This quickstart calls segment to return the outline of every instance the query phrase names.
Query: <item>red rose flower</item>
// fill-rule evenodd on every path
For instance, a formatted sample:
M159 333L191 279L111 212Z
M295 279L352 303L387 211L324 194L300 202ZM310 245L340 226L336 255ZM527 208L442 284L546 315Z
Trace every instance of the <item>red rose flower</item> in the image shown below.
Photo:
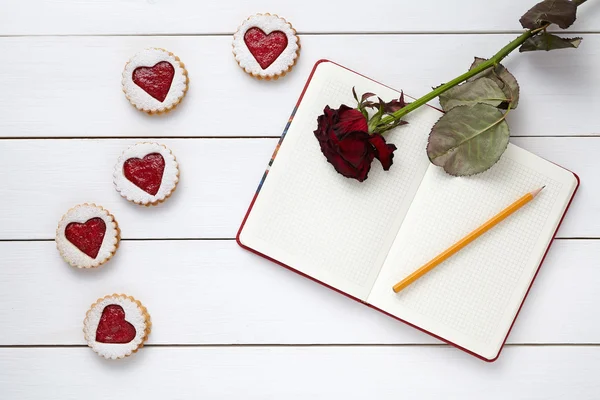
M351 108L342 104L339 109L332 109L327 105L324 110L324 114L318 117L318 127L314 133L319 142L322 151L328 162L332 164L336 171L346 177L356 179L361 182L365 180L370 169L373 159L377 158L381 163L384 170L389 170L393 161L393 153L396 149L395 145L387 144L381 133L368 134L368 121L359 110Z

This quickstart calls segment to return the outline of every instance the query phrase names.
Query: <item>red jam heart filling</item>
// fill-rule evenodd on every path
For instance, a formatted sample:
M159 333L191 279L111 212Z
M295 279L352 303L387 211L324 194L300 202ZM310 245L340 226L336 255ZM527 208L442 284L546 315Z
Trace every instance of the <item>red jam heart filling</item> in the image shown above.
M273 31L267 36L264 31L257 27L249 28L244 36L244 40L249 50L263 70L267 68L278 58L288 45L287 35L281 31Z
M161 154L157 153L152 153L147 155L143 159L137 158L131 158L125 161L123 168L124 174L127 179L144 191L152 195L156 195L159 189L161 184L165 166L165 161Z
M162 61L151 67L139 67L134 70L132 76L133 82L158 101L163 102L167 96L175 73L174 67L168 61Z
M113 304L105 307L102 313L96 332L96 341L103 343L113 343L122 344L131 342L136 337L136 331L134 326L125 320L125 312L121 306Z
M95 259L101 247L106 231L106 225L103 219L98 217L95 217L83 223L79 223L73 222L68 224L65 229L65 238L80 250L91 258Z

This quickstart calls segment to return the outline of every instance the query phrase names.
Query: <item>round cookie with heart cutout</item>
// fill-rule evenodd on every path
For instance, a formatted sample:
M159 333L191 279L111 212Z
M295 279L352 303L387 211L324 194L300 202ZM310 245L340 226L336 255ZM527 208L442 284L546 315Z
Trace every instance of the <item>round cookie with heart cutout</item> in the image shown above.
M130 296L122 294L113 294L97 300L86 313L83 330L85 339L90 347L98 354L108 359L120 359L138 351L147 340L151 329L151 320L146 308L137 300Z
M120 238L120 231L114 216L100 206L85 203L72 208L63 216L58 225L55 239L58 250L67 263L78 268L91 268L100 266L109 260L117 250Z
M299 56L300 46L299 38L291 24L281 17L267 13L253 15L243 22L234 35L233 46L233 53L238 64L249 74L259 79L277 79L288 73L295 64Z
M179 180L179 173L178 164L172 152L166 146L155 143L144 142L136 144L125 150L118 160L113 173L113 181L117 191L126 199L137 204L147 206L156 205L166 200L175 190Z
M122 76L122 82L123 90L128 100L139 110L151 114L156 114L170 111L178 105L185 95L188 89L188 74L183 63L174 54L160 48L148 48L133 56L126 64Z

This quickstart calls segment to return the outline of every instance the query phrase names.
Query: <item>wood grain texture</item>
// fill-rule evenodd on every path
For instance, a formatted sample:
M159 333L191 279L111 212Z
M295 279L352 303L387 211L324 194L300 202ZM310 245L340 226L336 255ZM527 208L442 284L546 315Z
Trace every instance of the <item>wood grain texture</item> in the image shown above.
M121 37L0 37L0 48L11 57L9 61L0 64L0 86L4 89L0 101L0 137L69 137L226 136L280 136L314 63L319 59L328 58L416 97L429 92L431 88L466 71L475 56L489 57L513 38L514 34L493 35L302 35L302 53L298 63L289 75L275 82L257 81L242 71L231 53L231 36L176 37L125 36ZM579 49L511 55L504 64L518 77L521 87L520 107L509 115L512 136L600 135L595 113L600 106L600 83L596 69L600 61L600 34L587 34ZM130 105L121 91L121 75L125 62L138 51L149 46L166 48L180 57L190 74L190 90L179 107L167 115L155 117L140 112ZM112 2L82 2L72 7L107 4ZM427 7L419 2L418 7Z
M277 142L275 139L156 139L171 149L180 163L181 179L175 194L163 204L150 208L141 207L128 202L117 193L112 182L113 167L120 153L136 140L104 139L100 140L0 140L0 211L0 239L54 239L56 227L61 216L74 205L85 202L96 202L111 211L120 225L123 238L234 238ZM597 163L594 155L600 153L600 138L514 138L514 143L580 174L582 184L559 233L559 237L600 237L600 206L596 200L600 194L600 182L597 178ZM323 168L330 168L324 161Z
M104 34L186 34L233 33L244 19L258 12L271 12L285 17L301 32L335 33L339 32L433 32L458 31L462 32L520 30L519 17L538 1L510 0L484 3L473 0L457 0L450 3L433 0L394 3L395 7L383 0L373 0L366 4L354 4L341 0L322 1L308 0L301 3L289 0L255 0L251 2L240 0L199 2L191 0L171 0L121 1L117 0L93 1L58 1L30 0L25 3L18 0L3 0L3 12L0 16L0 35ZM580 10L578 21L573 28L579 31L598 30L598 8L591 3ZM370 10L380 10L365 14L366 6Z
M435 400L440 399L487 399L491 400L522 399L534 400L595 399L600 388L596 367L600 359L600 348L560 348L519 347L507 348L503 358L492 364L487 364L449 348L368 348L145 348L130 358L113 362L101 359L87 348L27 349L0 349L0 392L8 399L26 400L44 398L51 393L62 399L89 399L128 398L135 399L240 398L240 392L244 399L350 399L399 399L399 391L403 399Z
M149 344L428 344L440 342L418 331L242 249L233 241L124 241L111 262L96 270L78 270L67 265L60 257L53 242L0 242L0 341L0 345L64 345L83 344L82 321L89 306L98 298L115 292L133 295L147 307L154 324ZM509 343L600 343L600 322L595 317L600 296L600 272L596 266L600 255L600 240L560 240L555 242L517 322Z

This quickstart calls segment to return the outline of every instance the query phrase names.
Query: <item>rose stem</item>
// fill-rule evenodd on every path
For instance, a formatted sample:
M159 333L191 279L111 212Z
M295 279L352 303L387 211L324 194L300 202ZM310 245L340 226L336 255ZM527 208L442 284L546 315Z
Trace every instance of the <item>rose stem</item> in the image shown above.
M474 68L446 83L438 87L432 91L411 103L405 107L381 119L379 126L384 126L403 117L453 87L487 69L495 66L503 59L518 47L530 37L547 28L551 23L546 24L533 30L528 30L505 46L492 57ZM577 5L583 4L586 0L574 0Z

